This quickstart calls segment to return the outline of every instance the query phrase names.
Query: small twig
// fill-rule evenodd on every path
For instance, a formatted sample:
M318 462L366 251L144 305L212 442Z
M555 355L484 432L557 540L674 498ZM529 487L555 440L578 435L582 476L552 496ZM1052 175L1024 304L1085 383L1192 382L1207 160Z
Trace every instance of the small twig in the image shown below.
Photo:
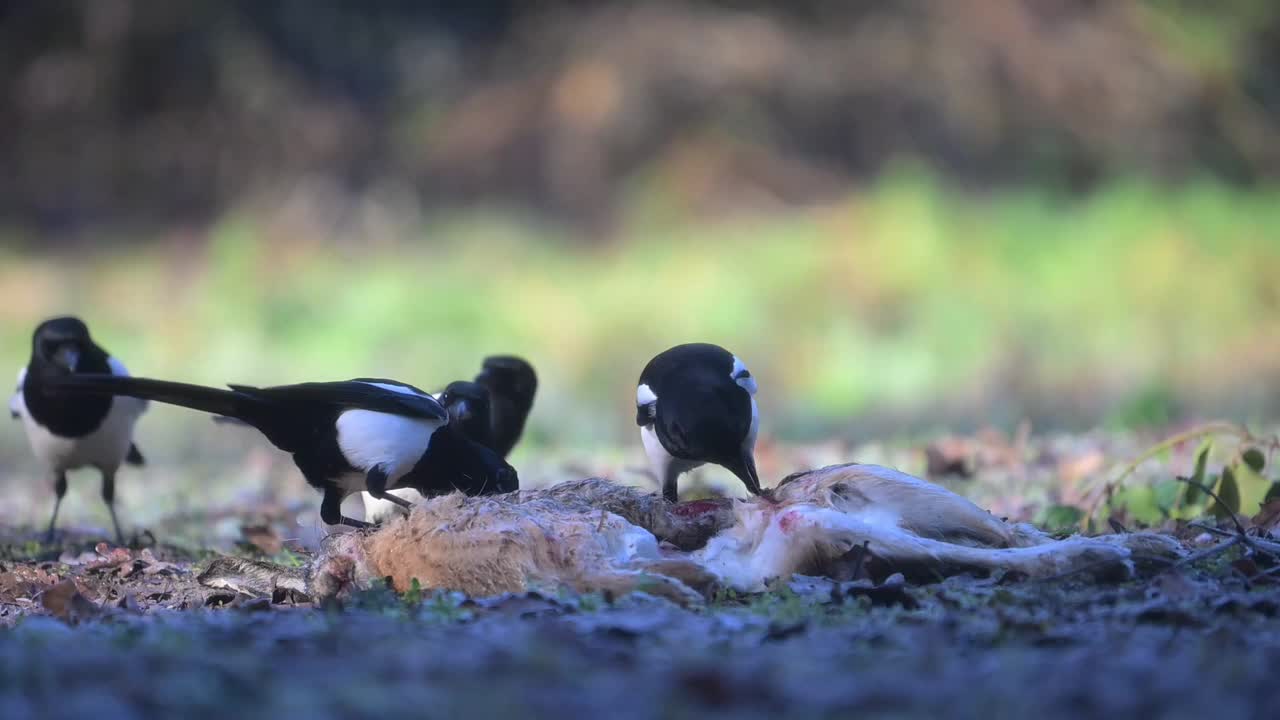
M1217 502L1223 509L1227 511L1233 523L1242 542L1253 551L1254 547L1243 526L1235 512L1230 509L1213 490L1206 485L1196 480L1190 478L1178 477L1177 480L1196 487Z
M1235 535L1231 537L1226 541L1183 558L1161 571L1161 573L1171 570L1192 565L1199 561L1213 557L1243 542L1242 536Z
M1251 578L1251 580L1256 579L1261 577L1280 576L1280 564L1275 567L1273 567L1264 571L1260 571Z
M1234 537L1234 534L1223 530L1219 528L1207 525L1197 522L1189 522L1187 526L1203 530L1211 534L1222 537Z
M1280 543L1251 536L1249 541L1255 549L1260 550L1269 555L1280 558ZM1220 537L1235 537L1236 533L1231 533L1212 526L1197 522L1189 522L1187 527L1192 527L1203 530Z

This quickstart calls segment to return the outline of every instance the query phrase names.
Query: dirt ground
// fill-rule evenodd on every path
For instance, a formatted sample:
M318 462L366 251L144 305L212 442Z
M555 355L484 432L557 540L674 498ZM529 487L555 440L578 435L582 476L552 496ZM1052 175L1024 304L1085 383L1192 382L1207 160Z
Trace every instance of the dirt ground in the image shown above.
M142 531L126 550L102 542L102 532L66 529L51 546L32 528L0 528L0 717L321 717L478 716L565 717L602 714L622 718L906 716L990 717L1269 717L1280 707L1280 571L1265 554L1249 553L1230 524L1215 532L1182 525L1175 531L1200 558L1184 565L1140 568L1137 577L1114 583L1082 575L1046 579L961 576L925 585L850 583L800 577L758 596L719 595L704 608L684 609L643 594L617 599L556 593L472 599L449 593L398 594L375 588L338 605L315 606L293 597L254 598L202 587L195 578L215 553ZM216 550L288 564L304 562L306 552L285 542L259 514L243 520L238 541Z

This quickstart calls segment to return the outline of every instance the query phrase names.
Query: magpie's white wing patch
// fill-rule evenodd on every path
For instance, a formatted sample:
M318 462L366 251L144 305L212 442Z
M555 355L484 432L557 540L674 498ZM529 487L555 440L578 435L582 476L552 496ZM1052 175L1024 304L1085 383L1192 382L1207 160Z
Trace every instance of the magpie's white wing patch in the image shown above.
M434 397L427 393L417 391L409 386L389 383L366 381L359 381L372 386L385 390L412 396L427 397Z
M426 451L432 434L448 421L409 417L361 409L344 411L337 419L338 441L339 448L350 464L363 473L379 466L388 476L388 485L393 486L398 479L410 471Z
M112 356L108 358L108 363L112 376L129 377L129 373L124 365L118 358ZM122 396L112 399L116 403L127 402L133 404L139 414L147 410L150 401L144 399L128 398Z
M128 377L129 373L121 361L117 358L113 357L109 357L108 362L112 375L119 376Z

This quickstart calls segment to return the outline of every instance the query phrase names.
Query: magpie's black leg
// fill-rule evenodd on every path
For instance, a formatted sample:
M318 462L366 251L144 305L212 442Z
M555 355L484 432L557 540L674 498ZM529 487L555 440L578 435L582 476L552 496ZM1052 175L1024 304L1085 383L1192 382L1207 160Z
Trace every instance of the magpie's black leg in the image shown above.
M679 473L670 466L666 469L662 487L664 499L671 503L678 503L678 491L677 480Z
M320 516L323 522L329 525L346 525L357 528L367 528L373 526L369 523L341 515L341 506L343 495L340 489L334 486L325 487L320 512Z
M380 467L375 467L367 473L366 482L366 488L370 495L377 499L389 501L407 510L412 507L412 503L386 491L387 475Z
M124 546L125 542L118 521L114 505L114 471L109 471L103 470L102 477L101 495L108 508L113 524L118 545Z
M62 500L67 490L67 480L64 472L60 471L56 474L55 483L55 493L56 497L54 510L46 533L46 543L52 543L56 521Z

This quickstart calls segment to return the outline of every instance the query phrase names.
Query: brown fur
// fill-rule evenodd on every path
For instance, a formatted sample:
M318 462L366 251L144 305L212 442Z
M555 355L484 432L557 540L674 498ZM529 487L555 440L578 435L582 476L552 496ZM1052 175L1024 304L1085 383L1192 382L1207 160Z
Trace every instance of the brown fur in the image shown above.
M1128 574L1134 553L1167 561L1183 552L1176 541L1149 533L1056 541L1031 527L1006 524L958 495L909 475L874 465L837 465L787 477L769 497L673 506L657 496L594 477L549 488L489 497L443 496L420 501L409 515L368 532L334 535L312 565L307 579L311 594L326 597L388 577L396 590L407 590L415 578L422 587L455 590L476 596L561 587L619 595L642 589L683 604L696 603L722 584L746 591L761 590L769 580L802 571L836 575L851 549L864 544L879 566L930 578L965 570L1014 570L1037 577L1087 570ZM680 546L681 551L659 545L659 539Z

